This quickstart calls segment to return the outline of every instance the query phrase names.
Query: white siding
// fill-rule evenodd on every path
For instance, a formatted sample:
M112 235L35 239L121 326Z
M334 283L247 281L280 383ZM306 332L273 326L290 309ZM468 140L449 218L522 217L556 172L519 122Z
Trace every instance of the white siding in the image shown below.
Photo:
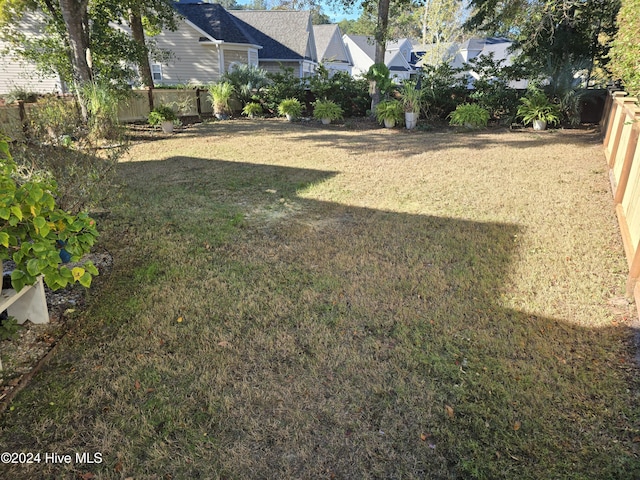
M163 84L173 85L190 83L195 84L206 84L220 79L218 48L213 42L199 42L201 34L181 20L175 32L165 31L153 38L159 48L171 51L172 55L169 61L162 66Z
M236 49L231 49L225 46L224 49L224 58L225 72L228 72L231 64L240 64L245 65L249 64L249 57L247 49L238 50Z
M58 76L43 76L36 71L35 64L23 60L13 55L9 54L0 53L0 94L7 93L18 88L39 93L64 93L63 86ZM41 23L35 15L25 15L20 22L20 30L24 33L34 36L41 35ZM8 44L0 41L0 52L4 52L8 48Z

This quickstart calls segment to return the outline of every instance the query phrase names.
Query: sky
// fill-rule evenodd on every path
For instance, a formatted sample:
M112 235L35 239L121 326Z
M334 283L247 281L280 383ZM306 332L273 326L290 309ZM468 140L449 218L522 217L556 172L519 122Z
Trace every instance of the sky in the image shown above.
M361 8L359 6L355 6L351 9L347 11L343 10L340 6L337 5L337 2L329 2L321 1L317 3L321 3L323 12L331 18L331 21L336 23L344 19L348 19L353 20L357 19L360 15ZM250 3L250 0L237 0L237 4L245 4Z

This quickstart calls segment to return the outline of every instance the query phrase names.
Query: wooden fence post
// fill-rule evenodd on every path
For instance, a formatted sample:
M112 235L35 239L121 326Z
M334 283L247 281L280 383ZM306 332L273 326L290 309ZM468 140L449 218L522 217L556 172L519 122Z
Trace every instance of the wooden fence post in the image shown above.
M622 168L614 196L614 201L617 203L621 203L623 199L628 183L632 165L635 156L640 135L640 113L636 111L632 121L634 122L631 128L630 136L626 148Z
M626 96L628 94L625 92L613 92L611 96L611 107L610 112L608 116L606 134L603 143L606 151L610 141L615 118L617 113L620 106L616 99Z

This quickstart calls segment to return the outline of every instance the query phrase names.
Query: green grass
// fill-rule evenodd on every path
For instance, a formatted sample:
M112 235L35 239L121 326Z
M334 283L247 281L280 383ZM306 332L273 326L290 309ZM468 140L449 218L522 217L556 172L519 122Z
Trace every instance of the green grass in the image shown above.
M136 145L119 171L128 188L101 225L101 244L115 255L114 271L96 280L87 312L61 344L49 364L15 400L0 422L0 441L5 451L101 452L105 461L99 465L3 466L10 478L74 478L90 471L98 478L228 478L626 479L640 477L637 370L632 362L630 317L633 311L610 305L624 293L625 267L600 147L592 134L580 132L539 135L506 132L458 135L444 133L324 130L274 121L217 123L171 139Z

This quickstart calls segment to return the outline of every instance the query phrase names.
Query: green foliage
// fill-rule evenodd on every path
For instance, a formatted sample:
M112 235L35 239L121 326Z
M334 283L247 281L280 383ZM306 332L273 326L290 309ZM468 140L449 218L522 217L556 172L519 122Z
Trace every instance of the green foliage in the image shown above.
M225 73L222 77L222 81L230 83L233 87L235 97L240 101L243 106L252 101L259 98L263 89L269 85L269 80L265 70L253 65L239 65L229 72Z
M38 97L38 93L30 91L24 88L20 87L14 87L4 96L6 104L12 104L20 100L26 103L35 103Z
M586 64L585 77L588 83L595 68L606 68L611 41L617 30L616 17L620 4L620 0L605 1L599 0L553 0L506 2L498 2L494 0L471 0L472 13L466 25L469 30L478 29L490 35L505 35L516 39L520 51L519 62L527 68L530 79L539 76L554 78L558 73L552 67L565 64L572 65Z
M332 121L344 118L343 117L343 111L341 107L333 101L329 100L317 100L314 104L314 109L313 114L314 118L319 119L328 119Z
M152 110L148 116L148 123L153 126L157 126L161 124L166 121L174 121L178 119L177 115L173 109L167 105L158 105Z
M300 78L294 75L294 69L290 67L285 67L281 65L279 72L275 73L269 72L267 75L271 83L265 92L265 100L264 105L267 110L273 114L277 113L279 104L285 99L290 98L296 98L302 102L305 98L305 93L304 86Z
M493 52L488 55L483 55L470 60L468 67L480 77L474 81L474 90L469 96L477 104L489 112L491 118L499 122L509 124L515 119L519 96L517 91L509 87L509 81L519 79L513 67L503 66L504 60L495 61Z
M33 108L29 110L28 118L29 122L28 127L28 133L30 138L36 142L54 145L59 145L66 138L79 138L86 134L84 126L76 103L73 98L69 97L62 98L51 95L43 98L37 103L37 108Z
M404 114L404 109L402 103L397 100L391 99L381 101L376 107L375 112L376 119L379 123L383 123L385 120L390 121L398 122L402 121Z
M425 66L423 76L421 81L425 104L427 118L444 120L459 105L465 101L468 93L464 80L458 76L459 70L452 68L447 63L443 63L437 66Z
M464 126L474 128L481 128L487 126L490 116L488 111L476 104L465 103L457 106L455 110L449 115L451 125Z
M222 81L217 83L209 85L208 89L210 98L214 108L214 113L217 115L228 115L231 111L229 101L234 91L233 85L230 82Z
M80 101L84 102L89 115L88 125L92 136L97 139L115 139L120 137L123 132L118 119L118 107L119 101L125 99L127 95L121 90L119 91L109 84L100 84L96 82L91 82L84 85L81 92L81 97Z
M331 100L342 108L344 115L348 117L359 116L364 116L370 104L370 100L368 92L369 84L365 79L356 79L345 72L334 72L332 76L325 66L321 64L318 68L313 76L308 79L310 90L317 100Z
M278 107L278 113L283 116L287 115L293 118L296 118L300 116L302 112L302 105L297 98L289 98L281 101Z
M621 79L627 91L632 95L637 97L640 96L640 69L638 66L638 59L640 59L640 43L638 40L638 32L640 32L640 0L623 0L622 5L617 18L619 29L614 39L610 54L611 61L610 66L612 72L616 77Z
M402 83L400 93L402 102L406 112L420 113L422 108L424 95L422 90L418 88L417 81L413 80L407 80Z
M244 105L242 112L243 114L248 116L248 117L252 118L257 115L260 115L263 111L261 104L256 102L249 102Z
M3 320L0 320L0 341L11 340L15 338L21 326L18 324L16 319L12 317L9 317Z
M532 123L535 119L545 121L549 124L558 124L560 120L560 109L558 105L551 102L544 92L534 86L529 88L527 94L519 100L521 104L518 108L517 113L518 117L522 118L525 125Z
M364 76L365 79L371 82L375 82L377 88L379 89L382 96L388 96L395 90L395 86L390 77L390 69L384 64L377 63L372 65ZM374 93L370 89L370 94Z
M90 261L72 269L60 265L61 261L58 248L61 243L70 254L72 261L77 262L84 254L88 253L98 234L94 221L84 212L75 215L65 212L56 205L57 184L51 177L37 172L27 176L21 174L11 156L7 142L3 140L0 144L0 215L0 260L10 259L14 261L16 266L11 275L12 285L18 292L26 285L32 285L39 275L43 275L46 284L53 290L61 288L76 282L89 287L92 277L99 273Z

